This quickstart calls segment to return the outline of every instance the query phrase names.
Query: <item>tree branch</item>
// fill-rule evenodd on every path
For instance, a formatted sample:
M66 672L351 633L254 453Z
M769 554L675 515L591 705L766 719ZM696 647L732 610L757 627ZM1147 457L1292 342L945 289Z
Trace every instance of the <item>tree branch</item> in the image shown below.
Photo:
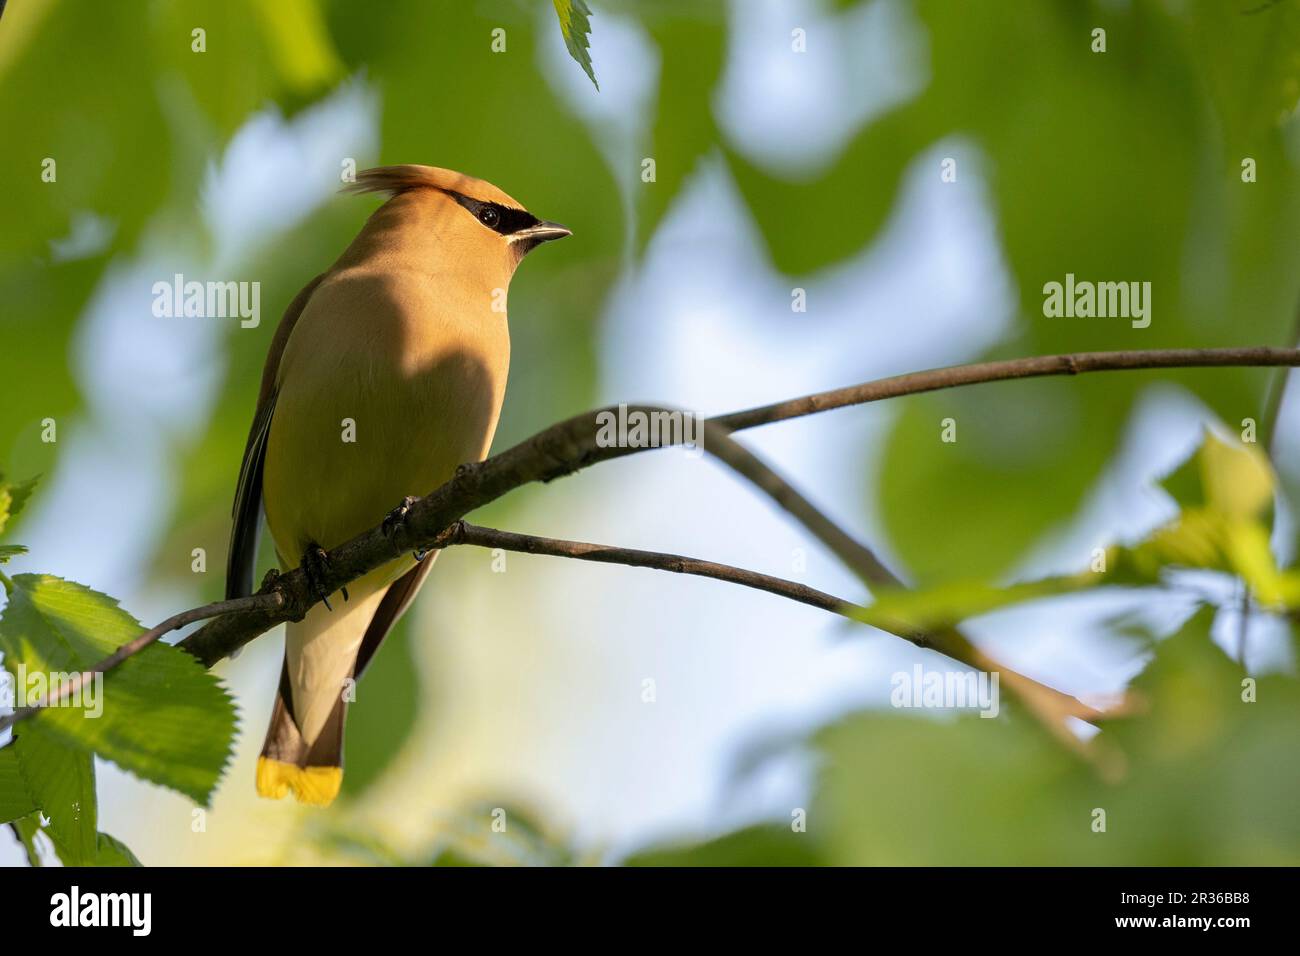
M749 586L847 616L858 606L792 581L682 556L527 536L466 525L462 515L527 482L552 480L593 464L645 450L641 447L601 445L601 414L616 414L609 408L571 418L484 462L461 466L451 480L414 504L397 527L371 529L332 551L323 584L327 594L406 552L469 544L690 573ZM832 521L764 463L729 436L732 431L870 401L981 382L1106 370L1237 365L1294 366L1300 364L1300 350L1246 349L1142 351L1045 356L926 371L834 390L705 420L706 450L751 482L797 519L870 586L900 587L902 582L871 551ZM171 631L208 617L215 620L180 644L209 666L282 620L299 620L316 601L300 568L284 575L269 573L260 594L181 612L123 646L87 673L106 671ZM1087 752L1088 748L1069 729L1065 718L1103 716L1075 699L996 663L953 627L931 635L903 623L888 630L920 646L932 646L958 661L1002 674L1009 687L1065 745ZM1 731L59 697L0 719ZM620 407L617 412L674 413L669 409L652 406ZM76 688L66 685L62 697ZM1103 760L1089 754L1104 769Z
M899 579L865 546L851 537L763 463L728 436L730 432L858 404L981 382L1111 370L1237 366L1300 366L1300 349L1257 348L1099 352L1042 356L928 370L819 393L705 420L705 434L710 452L749 479L801 522L870 585L899 586ZM451 480L413 504L404 521L390 531L376 526L331 551L323 583L329 593L404 553L438 548L451 534L464 533L463 515L528 482L553 480L594 464L643 451L646 447L600 445L600 414L620 411L608 408L570 418L483 462L462 465ZM317 600L300 567L283 575L269 574L259 594L181 612L137 637L94 667L90 673L108 670L169 632L207 618L210 623L178 645L209 667L268 629L289 620L300 620ZM672 555L516 536L516 542L533 548L550 547L584 551L566 556L609 562L614 554L630 558L618 563L678 562L676 569L740 583L839 613L854 606L805 586L753 572ZM997 666L952 628L939 650L986 670ZM929 637L900 625L898 635L926 647ZM26 708L0 720L0 731L33 710ZM673 412L658 406L623 406L621 411ZM1064 696L1011 671L1013 679Z
M515 533L478 526L458 520L439 541L439 547L467 545L529 554L569 558L584 561L652 569L713 579L763 591L852 619L850 611L860 609L858 605L799 583L745 569L681 555Z
M601 446L597 440L601 412L617 414L617 408L605 408L563 421L484 461L461 466L453 478L413 504L405 520L388 536L377 526L332 550L322 585L331 593L363 574L409 552L428 549L441 532L473 510L525 484L537 481L549 482L595 464L643 451L643 447ZM1276 367L1300 365L1300 349L1254 348L1151 350L1080 353L1005 360L917 372L820 393L709 419L710 432L720 429L730 432L858 404L964 385L1023 378L1113 370L1238 366ZM269 586L283 596L284 604L278 608L236 612L213 621L180 644L208 667L276 624L301 619L316 601L301 567L280 576ZM656 406L631 406L624 409L647 413L672 411Z
M905 374L789 400L716 417L712 421L734 431L839 408L966 385L1016 379L1079 374L1102 371L1145 370L1165 368L1242 367L1295 367L1300 364L1300 350L1291 348L1248 347L1242 348L1140 350L1074 353L1029 357L947 367Z

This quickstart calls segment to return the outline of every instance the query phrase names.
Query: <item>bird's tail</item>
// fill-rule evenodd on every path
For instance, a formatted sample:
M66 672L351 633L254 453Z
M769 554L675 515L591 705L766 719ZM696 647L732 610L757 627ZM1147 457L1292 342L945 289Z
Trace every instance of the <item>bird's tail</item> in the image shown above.
M362 598L354 594L351 600L330 610L320 603L312 608L302 622L287 625L285 661L268 732L257 767L256 784L259 796L280 799L292 792L299 802L325 807L333 801L341 788L344 729L348 701L353 700L354 676L359 648L385 592L382 588Z

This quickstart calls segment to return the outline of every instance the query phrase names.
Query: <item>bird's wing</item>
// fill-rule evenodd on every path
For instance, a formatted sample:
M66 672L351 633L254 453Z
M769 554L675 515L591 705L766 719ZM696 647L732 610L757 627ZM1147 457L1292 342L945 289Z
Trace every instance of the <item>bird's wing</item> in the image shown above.
M233 524L227 563L226 599L251 595L254 589L254 577L260 526L263 464L275 401L278 366L291 332L312 294L323 278L323 273L306 285L288 306L272 340L262 378L257 405L241 465L232 512Z

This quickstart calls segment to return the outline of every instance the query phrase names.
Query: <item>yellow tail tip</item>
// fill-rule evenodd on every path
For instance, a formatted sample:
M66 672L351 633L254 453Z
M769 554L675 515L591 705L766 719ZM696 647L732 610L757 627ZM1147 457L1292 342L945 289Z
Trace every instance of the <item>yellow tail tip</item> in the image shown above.
M265 757L259 757L256 776L256 788L260 796L273 799L281 799L291 791L298 802L324 807L330 805L339 793L342 777L342 767L302 767Z

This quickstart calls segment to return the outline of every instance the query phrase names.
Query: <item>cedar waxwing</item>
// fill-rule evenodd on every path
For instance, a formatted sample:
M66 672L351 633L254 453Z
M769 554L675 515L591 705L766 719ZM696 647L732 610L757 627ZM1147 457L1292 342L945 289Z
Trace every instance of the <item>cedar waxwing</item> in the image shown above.
M542 242L571 234L564 226L538 220L508 195L486 182L445 169L406 165L366 170L347 191L389 194L334 266L310 282L290 304L271 343L237 486L227 577L227 598L252 594L260 514L264 510L281 569L303 565L310 577L333 548L378 523L408 496L425 494L451 478L458 465L485 457L497 423L506 385L509 345L504 294L522 256ZM278 799L291 790L299 801L327 806L340 790L347 685L359 676L391 628L413 600L436 555L398 559L352 582L331 605L316 604L301 622L287 624L285 658L270 725L257 769L257 791Z

